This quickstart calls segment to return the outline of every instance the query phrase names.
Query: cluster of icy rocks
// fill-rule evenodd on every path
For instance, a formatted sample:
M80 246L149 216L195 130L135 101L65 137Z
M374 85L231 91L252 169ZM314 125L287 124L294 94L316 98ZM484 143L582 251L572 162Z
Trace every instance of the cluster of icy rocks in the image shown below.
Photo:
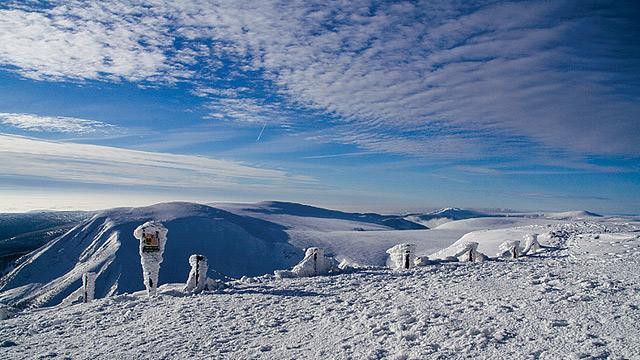
M141 225L134 230L134 237L140 240L140 255L145 287L149 296L156 295L158 284L158 275L163 256L168 231L160 222L150 221ZM341 272L350 268L347 262L339 263L335 258L326 255L323 249L316 247L306 248L304 258L290 270L275 270L275 278L309 277ZM395 270L406 270L419 266L423 266L435 263L426 256L416 256L416 245L404 243L393 246L385 252L389 255L388 263L389 267ZM189 259L191 270L183 291L193 293L208 289L212 281L207 276L208 265L206 257L202 255L194 254ZM540 251L542 247L538 241L538 234L527 234L524 239L524 244L516 240L506 241L499 246L500 252L495 257L514 259L522 256ZM478 242L467 241L461 244L454 255L448 257L443 261L450 262L482 262L490 257L478 251ZM95 285L95 274L87 273L83 278L83 300L87 302L93 300Z

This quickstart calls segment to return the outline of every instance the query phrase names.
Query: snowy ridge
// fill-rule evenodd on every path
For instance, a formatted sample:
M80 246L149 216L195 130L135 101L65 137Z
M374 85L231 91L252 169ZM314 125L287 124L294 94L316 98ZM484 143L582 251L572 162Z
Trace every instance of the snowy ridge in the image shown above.
M140 208L125 208L108 210L98 214L24 259L17 267L0 281L0 301L20 306L46 306L56 304L80 287L82 273L89 271L97 272L96 298L143 290L142 273L138 252L139 243L133 236L133 230L142 223L151 220L163 221L170 231L165 258L160 274L163 283L186 281L189 272L188 257L195 253L202 253L215 263L209 274L212 278L228 276L257 275L271 272L276 269L289 267L298 260L302 251L287 243L288 238L281 225L254 218L240 216L207 206L188 203L168 203ZM216 273L216 266L224 272ZM258 256L261 261L251 261Z
M412 230L427 229L423 225L407 220L398 215L382 215L374 213L351 213L335 210L326 209L297 203L274 201L268 201L255 204L225 203L215 203L211 205L236 213L240 213L279 223L289 227L298 229L326 231L333 230L359 230L363 231L370 230Z

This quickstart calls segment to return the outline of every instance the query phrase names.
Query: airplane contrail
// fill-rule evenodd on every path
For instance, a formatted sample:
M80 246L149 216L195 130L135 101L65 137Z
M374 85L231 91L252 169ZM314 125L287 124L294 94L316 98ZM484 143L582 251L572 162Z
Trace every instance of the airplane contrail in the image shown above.
M257 143L260 139L266 127L267 123L267 122L266 120L256 140Z

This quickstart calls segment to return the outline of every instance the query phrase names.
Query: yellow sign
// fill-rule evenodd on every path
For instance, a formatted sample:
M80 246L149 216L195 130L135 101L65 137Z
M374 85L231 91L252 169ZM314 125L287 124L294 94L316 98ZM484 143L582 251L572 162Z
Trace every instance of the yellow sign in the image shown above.
M156 252L160 250L159 247L159 235L157 231L154 233L147 233L143 232L143 252Z

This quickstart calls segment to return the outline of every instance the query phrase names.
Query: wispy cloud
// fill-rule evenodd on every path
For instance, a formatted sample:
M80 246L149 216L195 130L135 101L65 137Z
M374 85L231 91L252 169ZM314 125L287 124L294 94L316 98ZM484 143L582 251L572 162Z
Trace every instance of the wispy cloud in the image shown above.
M211 189L267 189L288 186L294 188L314 185L315 181L311 177L289 174L284 171L258 167L234 161L214 159L208 157L139 151L112 147L82 144L46 141L23 137L0 134L0 160L3 165L3 176L19 177L24 176L36 179L47 179L80 183L118 185Z
M19 129L36 132L45 132L66 133L79 134L102 133L116 130L116 126L99 121L60 116L44 116L32 114L16 113L0 113L0 124L4 124Z
M166 82L188 81L195 85L197 95L211 97L212 115L262 123L268 118L293 120L281 114L281 107L232 91L210 91L208 84L218 78L217 70L227 68L224 77L233 77L233 73L254 72L274 84L275 90L292 104L318 110L360 125L362 134L336 135L338 141L349 141L366 149L437 155L456 153L481 158L497 148L507 151L518 151L504 141L515 136L527 140L534 150L561 149L584 154L616 154L639 155L640 109L636 88L627 84L639 82L640 66L635 38L637 34L636 13L620 2L608 4L589 1L536 1L496 3L492 1L345 2L281 1L237 2L177 1L70 1L53 1L48 9L8 8L0 11L0 64L29 78L54 80L95 79L111 81Z

